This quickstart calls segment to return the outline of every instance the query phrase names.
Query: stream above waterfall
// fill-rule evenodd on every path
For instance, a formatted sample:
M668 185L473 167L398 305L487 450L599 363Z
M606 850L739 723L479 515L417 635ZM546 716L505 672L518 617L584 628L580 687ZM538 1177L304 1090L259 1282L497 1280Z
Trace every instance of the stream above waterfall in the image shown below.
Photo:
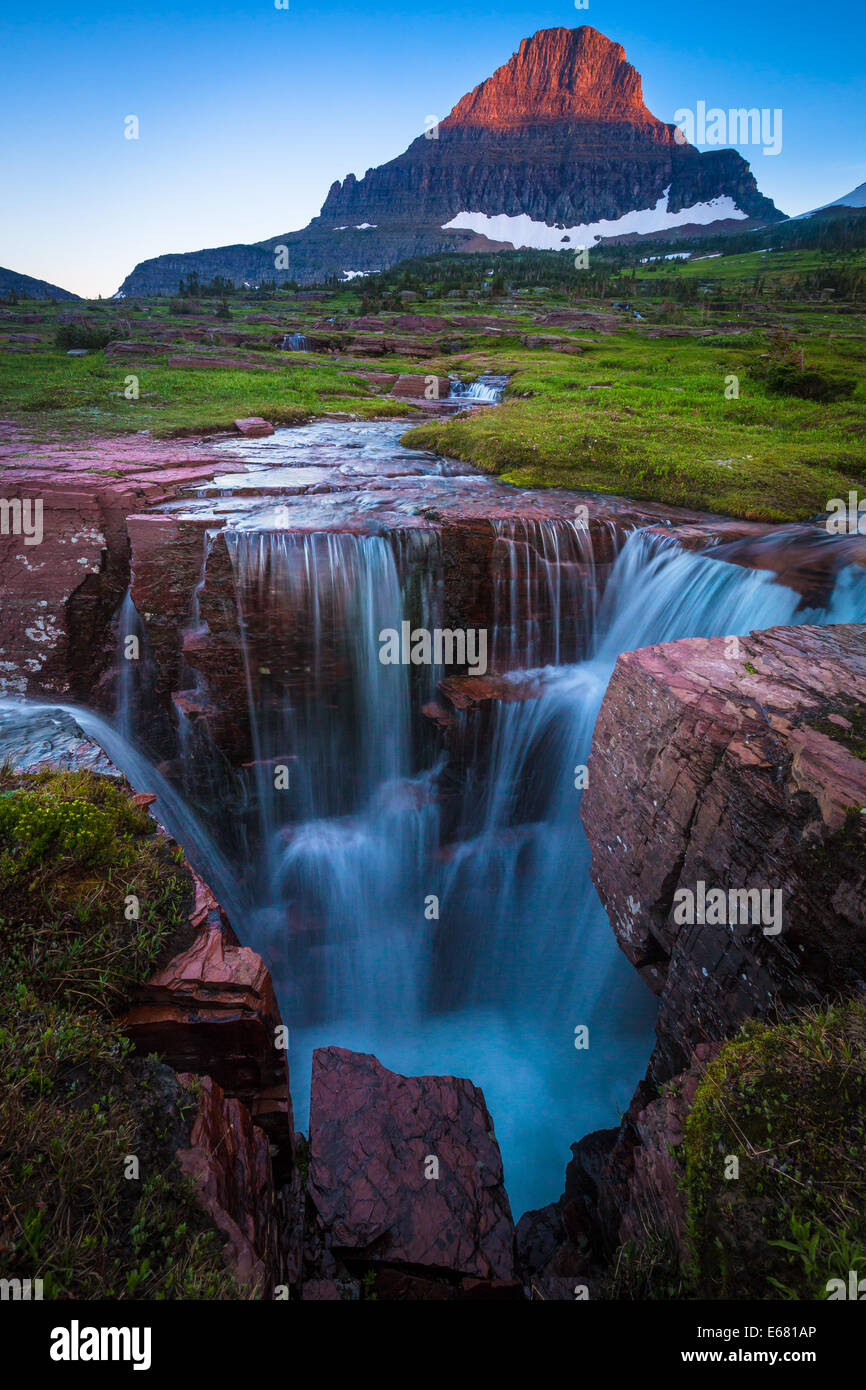
M603 694L619 653L682 637L738 634L779 624L866 621L866 572L840 563L825 606L812 606L771 572L683 547L623 499L605 499L590 527L579 514L580 495L509 488L464 464L400 445L407 422L331 421L217 445L227 469L159 510L196 536L201 559L180 633L171 757L149 743L149 715L156 686L151 611L134 606L138 571L118 617L118 639L140 635L143 657L133 672L119 655L115 719L64 705L138 789L157 792L157 812L220 897L242 941L258 950L271 970L290 1040L290 1074L297 1124L306 1128L311 1050L326 1043L372 1053L395 1072L463 1075L481 1086L497 1128L514 1215L558 1197L570 1144L594 1128L612 1126L626 1108L652 1049L655 1000L620 951L589 877L589 852L579 817L581 778ZM449 629L468 617L486 623L497 694L442 707L443 666L382 664L379 635L408 621L422 630ZM28 708L5 704L0 721L0 742ZM246 752L235 756L225 731L229 727ZM576 1045L580 1028L588 1029L589 1047Z

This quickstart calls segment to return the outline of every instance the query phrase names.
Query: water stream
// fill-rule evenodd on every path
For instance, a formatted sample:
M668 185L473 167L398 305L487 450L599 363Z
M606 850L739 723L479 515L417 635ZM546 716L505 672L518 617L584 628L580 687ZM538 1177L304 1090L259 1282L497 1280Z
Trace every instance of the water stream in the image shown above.
M157 810L231 914L242 938L261 952L271 969L290 1036L290 1062L297 1123L306 1126L311 1049L329 1043L371 1052L397 1072L465 1074L482 1086L501 1144L514 1214L559 1196L569 1143L595 1128L615 1124L645 1067L651 1048L655 1001L622 955L590 881L575 772L587 762L596 715L618 653L677 637L741 634L776 624L866 621L866 572L841 569L828 608L810 610L771 574L698 554L642 530L630 533L601 584L585 527L568 519L493 518L492 665L512 682L517 699L492 701L482 733L477 710L459 712L454 733L466 761L458 776L421 711L435 694L442 668L381 664L378 634L408 619L431 630L441 623L445 559L439 530L392 524L395 502L371 491L368 525L351 532L321 525L331 506L359 515L354 492L290 499L285 451L298 448L297 430L286 440L262 440L265 469L218 479L208 504L218 524L206 530L201 578L191 599L190 629L200 636L208 562L220 532L230 558L253 756L243 786L244 817L212 812L226 776L219 754L179 719L180 784L166 780L143 752L123 704L114 727L90 711L69 710L138 788L158 792ZM370 428L328 425L329 469L354 461L361 473L375 454L395 458L391 425ZM486 480L447 475L442 461L420 454L400 465L425 487L484 486ZM199 673L187 667L183 685L204 704L210 695ZM267 616L273 663L262 665L262 614ZM292 687L275 680L280 663L304 674ZM577 1026L589 1027L589 1049L573 1045ZM252 488L256 505L230 508ZM293 471L311 471L302 449Z

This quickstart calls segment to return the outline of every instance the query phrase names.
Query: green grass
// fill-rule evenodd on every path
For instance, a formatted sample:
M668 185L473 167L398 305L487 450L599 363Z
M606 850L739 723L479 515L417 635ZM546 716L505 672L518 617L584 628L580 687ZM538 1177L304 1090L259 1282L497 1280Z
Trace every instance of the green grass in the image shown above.
M850 1269L866 1274L866 1004L849 1002L811 1010L794 1021L772 1028L749 1024L740 1039L726 1045L702 1078L685 1126L683 1148L683 1188L688 1208L688 1239L694 1263L689 1274L698 1297L826 1299L828 1280L842 1278L847 1286ZM739 1157L739 1178L724 1179L725 1155Z
M221 367L215 357L213 369L172 367L110 358L99 352L80 359L55 352L16 356L13 366L0 358L0 389L6 413L16 415L28 435L39 437L120 434L146 430L155 438L212 433L233 428L235 418L259 414L276 424L294 425L326 413L350 413L360 416L406 416L406 405L379 397L348 366L313 357L275 370L238 370ZM207 355L196 344L172 344L172 355ZM138 377L139 399L129 401L123 396L127 376ZM275 354L261 354L263 365L275 365ZM385 370L412 370L388 362Z
M775 1027L749 1021L736 1039L727 1042L703 1074L685 1122L682 1142L672 1152L686 1216L685 1255L673 1231L661 1228L653 1211L641 1211L643 1237L619 1247L600 1286L600 1296L612 1299L825 1300L829 1280L842 1279L847 1289L850 1269L866 1275L866 1003L849 1001L811 1009ZM735 1177L730 1158L739 1160Z
M504 405L463 419L434 419L410 430L402 442L466 460L519 486L559 486L626 495L759 520L803 519L824 511L827 501L866 481L866 391L863 387L866 341L809 339L805 360L826 372L858 377L860 383L851 399L829 405L771 395L758 373L762 354L768 351L766 335L753 331L734 337L647 339L632 328L589 346L580 357L557 352L506 354L514 370ZM725 398L726 377L738 377L739 397Z
M188 1144L189 1119L197 1100L157 1058L135 1058L116 1020L138 984L192 939L187 919L193 884L153 822L114 781L83 772L13 776L0 774L0 1186L0 1271L4 1277L42 1278L45 1298L223 1298L240 1296L221 1259L221 1239L202 1211L176 1160L176 1150ZM127 1156L138 1158L139 1176L127 1177ZM137 919L126 912L133 894L140 905Z
M550 287L498 299L469 284L460 300L425 298L402 308L395 301L399 272L381 278L394 280L385 316L395 352L379 358L279 353L268 346L282 329L366 336L352 326L364 294L384 293L356 283L321 303L299 302L285 294L245 305L233 299L231 323L215 318L216 301L187 316L166 300L81 306L92 325L146 340L162 329L240 333L244 341L226 353L252 353L261 370L224 367L211 346L193 340L160 345L158 359L140 364L100 351L72 358L53 347L58 320L70 307L38 305L44 321L16 326L38 334L42 345L33 352L0 353L0 390L6 415L32 440L147 431L156 438L230 430L236 417L257 414L285 426L336 413L362 418L406 418L413 406L378 393L362 372L454 373L466 379L482 371L510 373L507 399L500 407L463 418L420 419L404 442L461 458L520 486L556 486L629 496L756 520L785 521L820 515L830 500L866 484L866 307L860 302L829 302L821 278L853 284L866 259L862 250L841 253L804 249L725 255L693 262L635 263L605 271L612 284L604 299L587 299L590 278L575 275ZM830 382L851 379L857 387L849 398L826 404L773 393L767 362L782 361L782 338L795 359ZM605 314L607 323L583 329L537 322L545 312L564 308ZM459 321L440 334L393 328L393 310L401 316L436 315ZM524 347L520 336L554 337L582 349L578 354ZM166 359L180 354L213 359L213 368L169 367ZM639 305L644 322L611 311L615 297ZM130 402L122 395L127 375L137 376L140 398ZM412 356L411 339L419 339L438 355ZM725 398L726 377L738 377L738 398ZM503 327L498 334L475 319L494 315ZM428 272L438 284L443 270L433 257ZM271 325L246 321L259 313L275 319ZM449 339L461 339L462 351L443 350ZM33 306L22 304L8 312L23 317ZM462 258L473 274L481 273L474 258Z
M817 249L792 250L782 249L751 251L740 254L707 255L700 252L691 260L676 261L656 260L650 264L633 267L636 278L650 283L654 276L680 276L708 281L720 280L726 291L730 291L733 282L741 282L745 286L758 275L770 286L787 287L799 276L807 275L831 266L843 265L852 268L866 268L866 254L861 250L843 254L828 254Z

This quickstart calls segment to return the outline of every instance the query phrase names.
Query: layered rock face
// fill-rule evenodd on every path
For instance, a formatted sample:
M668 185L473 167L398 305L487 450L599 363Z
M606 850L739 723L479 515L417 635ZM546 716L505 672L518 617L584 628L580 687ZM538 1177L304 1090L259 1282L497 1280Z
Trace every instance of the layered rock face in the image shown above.
M449 225L460 214L526 216L545 227L575 227L617 220L632 211L655 208L668 190L666 213L725 199L711 223L734 217L772 221L782 217L770 200L762 196L746 161L732 149L703 153L674 139L674 127L658 120L644 105L639 74L626 60L623 48L589 26L542 30L524 40L509 61L459 101L437 127L416 138L403 154L357 179L353 173L332 184L320 214L306 229L251 246L231 246L180 256L165 256L138 265L121 287L127 295L176 292L178 280L195 270L204 280L220 273L234 280L291 279L304 283L352 270L371 273L410 257L446 251L483 251L512 245L514 236ZM275 268L274 248L288 247L289 268Z
M124 1030L142 1054L157 1050L175 1069L205 1073L234 1099L239 1099L276 1146L284 1171L291 1166L293 1140L291 1103L285 1051L276 1046L281 1019L269 972L260 957L248 947L238 946L230 925L206 885L195 875L197 897L191 921L199 930L191 946L155 974L139 992L139 998L122 1020Z
M279 1208L266 1134L252 1121L249 1111L238 1100L230 1098L211 1077L180 1073L177 1080L198 1095L198 1106L190 1128L189 1146L178 1151L178 1162L197 1189L199 1202L225 1238L224 1256L242 1288L263 1293L273 1285L275 1273L280 1270Z
M224 1237L223 1258L244 1291L259 1298L271 1294L277 1284L296 1284L300 1273L296 1247L300 1225L296 1197L301 1181L295 1162L295 1140L286 1051L278 1043L281 1019L268 970L256 952L238 945L231 926L207 885L187 866L195 884L195 899L188 921L195 934L191 945L154 974L138 991L138 999L119 1022L140 1055L155 1053L177 1073L177 1083L196 1099L186 1146L177 1151L177 1160L196 1188L198 1201Z
M0 456L4 474L4 496L11 509L0 531L0 588L4 597L0 613L0 694L90 694L112 656L109 624L120 603L129 578L129 542L125 520L131 511L174 495L178 485L212 477L218 461L199 448L132 438L115 440L91 440L84 444L53 443L21 450L5 445Z
M657 1047L649 1074L659 1082L681 1070L696 1042L724 1038L747 1017L765 1017L778 1005L806 1004L837 991L862 987L866 977L866 786L862 697L866 682L866 635L860 626L774 628L739 639L693 639L625 654L619 659L597 722L582 815L593 853L591 872L623 950L661 997ZM760 920L738 905L733 924L730 893L756 889L763 895ZM701 886L723 890L726 900L721 922L699 905ZM693 912L683 890L694 894Z
M866 732L862 698L866 683L866 630L861 626L774 628L741 638L688 639L621 655L597 720L581 814L592 849L592 874L621 947L660 998L656 1050L619 1128L596 1132L575 1143L560 1201L524 1215L517 1228L518 1257L534 1297L570 1300L579 1281L595 1296L608 1280L620 1246L664 1234L687 1261L687 1222L676 1155L704 1068L747 1018L773 1019L785 1010L866 990ZM780 931L771 920L714 923L709 909L686 915L684 889L696 895L700 883L726 892L755 888L781 894Z
M574 30L561 28L541 31L522 42L516 56L464 97L437 127L436 138L418 137L404 154L357 180L352 175L332 186L321 213L321 222L386 224L402 220L442 225L461 211L528 216L542 223L571 225L616 219L631 210L653 206L669 186L670 211L729 194L744 213L773 216L776 210L760 194L744 160L732 151L706 156L674 140L674 127L660 122L643 103L640 74L626 61L623 48L587 25Z

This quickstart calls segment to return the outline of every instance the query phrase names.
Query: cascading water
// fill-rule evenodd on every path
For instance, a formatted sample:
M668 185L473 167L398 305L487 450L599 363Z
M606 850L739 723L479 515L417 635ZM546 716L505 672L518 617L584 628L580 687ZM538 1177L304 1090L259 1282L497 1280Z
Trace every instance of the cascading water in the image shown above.
M464 382L458 377L450 377L450 398L481 406L494 406L500 402L507 377L497 377L491 373L485 377L478 377L477 381Z
M233 530L225 532L234 571L249 706L259 824L258 902L284 956L282 975L293 994L292 1020L307 1024L317 1019L383 1017L417 1009L428 933L418 930L410 892L418 862L432 855L438 823L432 796L411 779L410 684L407 668L380 662L378 632L401 623L405 598L392 546L386 537ZM251 653L251 614L274 613L297 625L293 634L309 677L294 692L278 690L256 670Z
M614 567L601 604L594 648L597 658L612 666L620 652L686 637L740 634L777 625L822 624L864 620L866 613L866 572L854 565L840 570L828 608L809 609L792 589L776 582L773 572L752 570L706 555L687 552L676 541L638 532L629 537Z
M117 687L115 717L118 729L124 738L130 739L139 721L141 713L143 676L145 661L145 644L146 636L143 623L132 599L131 592L128 587L117 614Z
M573 662L586 652L594 629L600 586L596 573L596 541L585 523L559 520L529 521L519 518L493 522L497 540L493 556L494 602L494 630L492 664L499 670ZM615 542L615 528L610 524L611 547Z
M412 481L420 501L381 512L381 485L336 513L351 523L329 530L312 502L277 510L262 501L224 528L209 530L185 636L189 659L181 683L200 706L211 698L195 658L196 643L208 637L200 602L218 543L229 551L253 756L238 780L191 719L179 722L182 796L134 746L133 698L122 690L118 728L87 711L70 711L139 789L158 792L157 810L272 971L291 1038L292 1091L299 1123L304 1124L311 1049L328 1043L372 1052L397 1072L465 1074L482 1086L496 1124L515 1212L558 1196L569 1142L613 1121L628 1101L651 1052L654 1000L620 952L588 875L589 853L579 818L580 780L601 700L619 652L680 637L740 634L777 624L866 620L866 574L852 566L839 570L828 608L810 609L768 570L755 571L640 530L629 535L610 566L594 561L617 550L614 528L603 546L577 520L492 520L492 666L513 687L506 697L454 714L449 757L441 753L423 713L445 671L427 666L385 665L379 659L379 633L409 622L431 630L443 622L447 555L437 525L412 518L446 482L428 474ZM338 452L341 427L359 466L379 467L376 445L357 425L327 425L326 448ZM431 461L387 445L407 473ZM250 477L266 499L285 474ZM589 1049L573 1046L578 1026L589 1027ZM128 599L120 618L121 635L134 620ZM236 795L237 817L222 809Z
M489 374L480 376L477 380L470 383L463 383L460 379L455 377L451 378L451 386L450 393L451 397L459 398L464 401L476 404L495 404L500 401L507 378L497 375Z
M618 654L654 643L694 635L728 635L779 624L863 621L866 616L866 573L854 566L841 570L828 610L808 610L793 591L773 582L773 576L697 555L638 532L629 537L618 557L599 610L589 656L578 664L543 671L540 697L496 705L489 766L466 784L463 822L443 881L442 924L434 1002L440 1010L486 1005L511 1024L510 1040L522 1035L524 1051L521 1068L500 1034L477 1038L467 1030L466 1049L477 1054L476 1070L497 1121L513 1198L531 1201L556 1191L556 1132L581 1134L610 1121L631 1068L634 1081L649 1050L650 1009L623 971L614 938L588 876L589 852L580 823L576 770L587 763L596 716ZM590 1027L590 1049L569 1055L569 1037L579 1023ZM527 1090L518 1097L515 1078L522 1077Z
M282 350L291 351L301 351L306 352L310 350L308 338L303 334L295 332L284 336L281 343Z

